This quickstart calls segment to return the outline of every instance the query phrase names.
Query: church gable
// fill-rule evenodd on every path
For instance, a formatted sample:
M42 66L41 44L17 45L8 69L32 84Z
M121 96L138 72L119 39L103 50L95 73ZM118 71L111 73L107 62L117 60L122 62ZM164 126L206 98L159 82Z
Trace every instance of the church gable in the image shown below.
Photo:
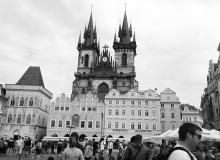
M162 94L175 94L175 92L169 88L165 89L165 90L160 93Z

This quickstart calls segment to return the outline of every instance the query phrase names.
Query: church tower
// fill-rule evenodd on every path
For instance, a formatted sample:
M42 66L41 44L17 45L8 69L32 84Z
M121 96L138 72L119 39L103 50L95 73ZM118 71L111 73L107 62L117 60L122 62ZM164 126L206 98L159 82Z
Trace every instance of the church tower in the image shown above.
M77 72L82 73L87 73L85 74L91 73L91 68L95 66L93 65L97 65L99 54L99 46L97 42L97 38L96 27L97 26L93 27L93 23L92 12L91 13L88 26L88 27L85 26L84 34L83 36L84 40L81 42L81 32L80 34L77 48L79 52L78 61L78 65Z
M137 88L139 86L134 78L136 77L134 62L134 61L136 54L136 49L137 45L136 44L135 33L132 32L132 26L130 23L130 28L128 24L126 10L125 10L122 27L120 24L119 27L118 34L118 38L116 36L116 32L114 38L113 47L115 51L115 56L116 68L117 72L120 76L120 77L117 82L118 83L117 85L119 90L126 91L133 88Z

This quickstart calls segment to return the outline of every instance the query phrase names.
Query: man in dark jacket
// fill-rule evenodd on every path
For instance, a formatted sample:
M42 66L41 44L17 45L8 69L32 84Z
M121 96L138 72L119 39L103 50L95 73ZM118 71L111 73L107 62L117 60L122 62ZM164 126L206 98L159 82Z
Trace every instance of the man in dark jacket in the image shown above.
M143 146L142 139L142 135L138 134L133 137L132 141L128 146L126 150L122 159L123 160L147 160L149 156L148 155L148 150L146 146L144 144Z

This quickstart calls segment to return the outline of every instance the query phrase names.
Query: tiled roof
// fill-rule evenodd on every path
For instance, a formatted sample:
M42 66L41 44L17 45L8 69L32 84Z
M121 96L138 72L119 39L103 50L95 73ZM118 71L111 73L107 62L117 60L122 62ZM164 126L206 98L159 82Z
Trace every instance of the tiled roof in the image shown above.
M40 69L40 67L34 67L30 66L20 79L16 84L17 85L25 85L36 86L40 86L44 87L44 84L42 76Z

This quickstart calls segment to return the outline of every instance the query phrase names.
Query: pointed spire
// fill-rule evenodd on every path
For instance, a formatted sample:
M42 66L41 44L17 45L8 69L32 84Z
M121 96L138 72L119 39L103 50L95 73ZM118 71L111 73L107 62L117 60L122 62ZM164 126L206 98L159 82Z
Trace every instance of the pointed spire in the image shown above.
M93 31L93 23L92 12L91 12L88 26L88 31Z
M121 35L121 25L120 23L118 33L118 37L122 36Z
M115 32L114 38L114 42L117 42L116 35L116 34Z
M126 10L125 10L123 22L122 29L123 30L128 32L129 31L128 26L127 17Z
M81 43L81 32L80 30L79 40L78 41L78 45L82 44Z
M136 42L136 38L135 33L134 31L133 38L133 42Z
M131 34L128 36L132 37L132 26L130 22L129 34Z

